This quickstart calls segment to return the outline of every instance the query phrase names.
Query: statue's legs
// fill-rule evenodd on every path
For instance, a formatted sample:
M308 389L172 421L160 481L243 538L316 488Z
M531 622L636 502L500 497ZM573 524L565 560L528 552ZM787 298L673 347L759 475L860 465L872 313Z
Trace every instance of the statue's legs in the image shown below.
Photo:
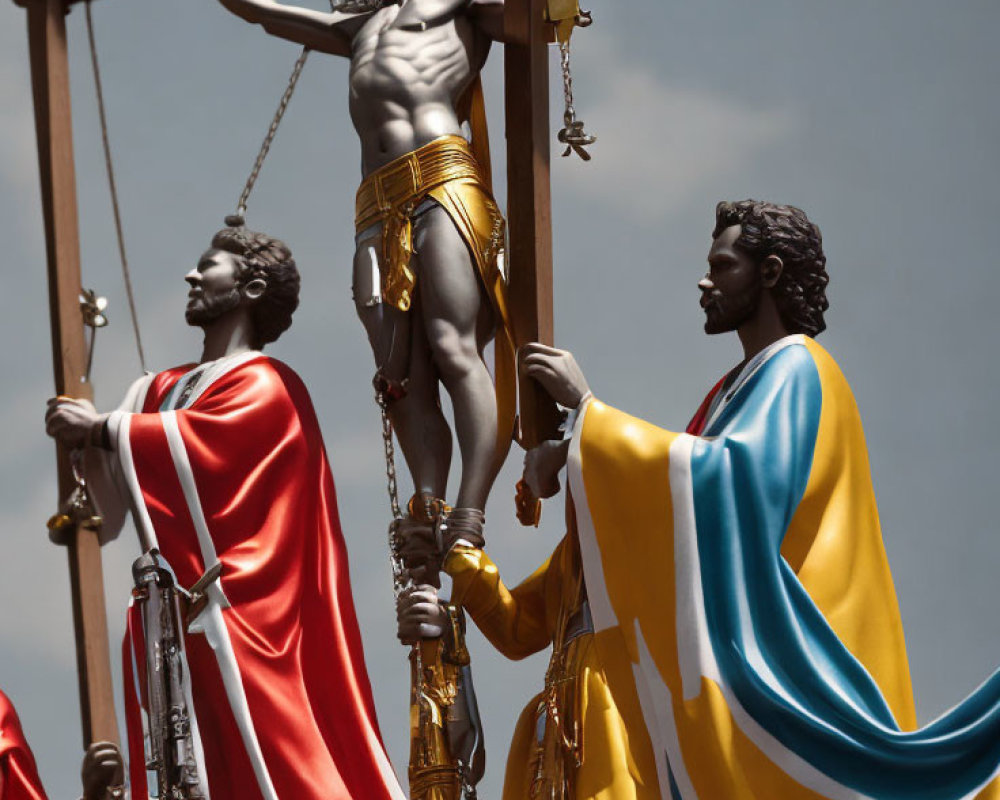
M377 367L394 381L406 381L406 394L389 404L389 413L416 490L442 499L445 495L452 450L451 432L440 407L439 380L432 358L421 313L419 292L409 313L404 313L372 299L379 294L379 273L377 257L381 244L378 229L358 241L354 262L354 298L356 311L366 330Z
M417 278L416 294L432 362L452 401L462 464L461 482L454 506L484 509L495 474L495 452L497 433L497 415L494 385L483 358L483 350L492 337L495 327L492 308L467 245L445 210L435 205L414 220L414 265ZM417 360L415 351L411 364L416 367Z

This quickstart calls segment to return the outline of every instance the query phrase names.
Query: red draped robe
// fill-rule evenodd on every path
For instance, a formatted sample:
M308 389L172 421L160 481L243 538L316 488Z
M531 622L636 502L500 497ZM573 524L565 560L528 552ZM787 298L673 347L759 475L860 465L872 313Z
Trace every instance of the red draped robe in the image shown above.
M221 578L209 587L210 605L190 624L184 647L189 668L195 744L212 798L250 800L402 800L403 796L381 742L350 588L347 554L338 519L335 491L315 412L303 383L287 365L256 353L228 357L210 366L185 400L191 366L171 369L133 387L131 404L138 413L114 411L109 421L114 460L144 546L157 546L182 587L191 587L213 564L222 563ZM148 795L139 709L144 675L140 626L133 608L124 652L132 798Z
M24 736L19 719L13 706L7 696L0 692L0 800L46 800L46 795L40 781L33 755Z

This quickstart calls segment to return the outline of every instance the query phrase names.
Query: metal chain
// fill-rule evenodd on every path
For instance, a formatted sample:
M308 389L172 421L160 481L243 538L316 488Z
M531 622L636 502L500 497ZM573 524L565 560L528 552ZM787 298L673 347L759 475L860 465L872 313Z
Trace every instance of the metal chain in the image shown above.
M140 332L132 282L125 247L117 189L110 147L107 120L91 10L91 1L85 2L85 14L92 66L96 91L106 169L111 197L114 221L123 276L137 350L141 368L145 373L146 365Z
M309 47L304 47L294 66L286 87L270 125L252 169L237 203L236 214L241 217L245 217L248 201L264 162L268 154L280 124L295 90L298 81L307 60L310 51Z
M398 551L398 542L396 538L397 526L402 517L402 512L398 497L398 487L395 463L395 449L393 437L393 427L388 412L388 406L385 395L382 391L376 390L376 398L381 414L383 444L386 466L387 488L393 519L389 529L389 544L390 562L393 579L394 596L397 600L402 592L414 585L406 570ZM419 643L411 646L411 656L413 660L413 667L417 682L415 689L422 695L424 690L423 674L424 670L421 647ZM477 800L478 797L475 786L469 779L469 767L459 760L458 767L464 800Z
M393 438L393 427L388 412L388 405L384 393L378 390L375 397L381 411L382 427L382 434L386 464L387 490L394 520L402 519L402 515L398 497L397 476L395 466L395 450Z
M395 464L395 448L393 438L393 427L388 412L388 405L384 392L376 390L376 401L381 412L382 434L386 466L387 488L393 519L389 529L389 552L393 583L394 598L398 600L403 591L414 585L406 570L398 550L397 529L403 514L399 503L397 479ZM420 643L411 646L411 653L416 680L415 691L422 695L424 686L423 675L423 662Z
M397 537L398 525L403 516L398 496L398 487L395 463L395 448L393 438L393 427L388 412L388 404L383 392L376 390L376 401L380 409L381 415L383 445L386 468L387 488L393 520L389 527L388 539L390 563L393 581L393 593L397 599L412 583L399 552L399 543Z
M575 106L571 65L571 53L570 36L560 40L559 45L565 107L564 116L564 128L558 132L558 140L567 145L563 158L574 152L585 161L590 161L592 157L586 148L596 142L597 138L587 133L583 121L577 119ZM587 27L593 22L589 12L583 12L574 20L577 27Z
M278 107L272 120L252 169L237 203L236 215L232 218L227 218L227 224L238 225L244 224L248 200L258 178L262 166L268 155L280 124L289 104L310 52L310 47L304 47L296 61L284 92L280 98ZM336 0L329 0L331 12L335 12L339 10Z
M574 104L573 82L571 70L571 49L570 40L559 43L560 55L565 107L564 118L564 124L568 127L575 121L576 115Z

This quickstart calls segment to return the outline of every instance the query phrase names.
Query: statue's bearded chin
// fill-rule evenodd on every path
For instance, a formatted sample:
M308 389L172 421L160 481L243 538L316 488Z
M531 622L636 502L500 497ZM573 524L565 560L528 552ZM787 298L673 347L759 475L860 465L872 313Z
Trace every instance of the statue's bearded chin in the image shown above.
M188 324L194 326L206 326L239 306L241 301L241 291L237 288L233 288L224 294L207 297L201 297L197 303L189 306L186 310L185 317Z
M762 290L759 285L751 290L730 296L725 296L715 299L706 311L705 333L710 334L724 333L737 330L746 322L752 319L759 308Z

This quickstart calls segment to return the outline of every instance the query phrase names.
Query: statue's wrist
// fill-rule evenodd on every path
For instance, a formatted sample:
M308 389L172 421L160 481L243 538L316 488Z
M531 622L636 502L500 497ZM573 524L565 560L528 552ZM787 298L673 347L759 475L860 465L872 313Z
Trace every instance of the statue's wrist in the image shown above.
M101 415L91 424L87 442L90 446L107 450L111 450L110 435L108 426L109 414Z
M569 409L563 424L563 440L569 440L572 438L579 416L593 398L593 393L588 389L580 399L575 408Z

